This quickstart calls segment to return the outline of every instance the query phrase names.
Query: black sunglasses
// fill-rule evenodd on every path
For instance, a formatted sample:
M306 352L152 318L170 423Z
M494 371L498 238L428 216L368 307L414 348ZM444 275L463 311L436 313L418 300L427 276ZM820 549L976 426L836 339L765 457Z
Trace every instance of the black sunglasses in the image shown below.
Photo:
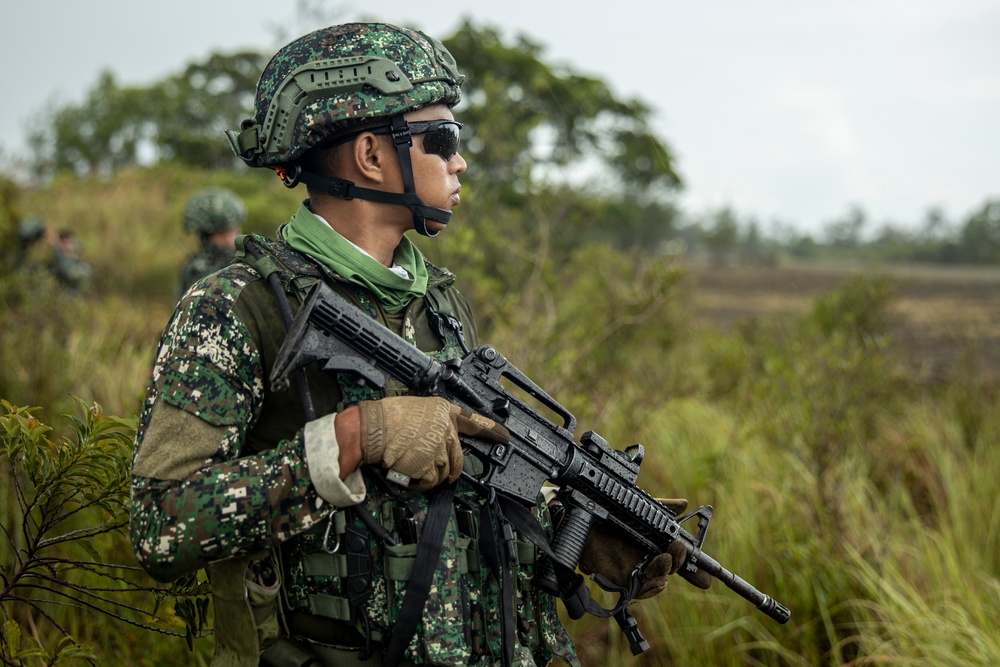
M410 136L424 134L423 149L426 154L438 155L447 162L458 152L461 138L460 134L463 124L453 120L440 119L436 120L405 122ZM347 134L338 136L319 144L319 148L330 148L350 141L365 132L369 132L380 135L392 133L392 126L384 125L354 131Z
M446 161L450 161L452 157L458 153L461 137L460 131L463 125L457 121L440 119L440 120L406 122L411 135L425 134L423 141L423 149L425 153L439 156Z

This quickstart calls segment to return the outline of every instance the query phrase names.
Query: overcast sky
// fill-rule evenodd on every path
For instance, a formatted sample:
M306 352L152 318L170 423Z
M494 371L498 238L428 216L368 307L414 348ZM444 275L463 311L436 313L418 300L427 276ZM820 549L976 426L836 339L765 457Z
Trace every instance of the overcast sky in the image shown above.
M963 218L990 197L1000 197L1000 3L996 0L683 0L619 1L461 0L427 3L380 0L371 4L326 2L322 23L371 17L424 30L440 38L452 35L462 18L497 27L509 38L521 33L544 47L546 61L607 80L619 96L640 98L655 110L655 126L673 148L686 186L681 202L694 212L729 204L743 216L755 216L767 229L775 219L811 232L858 204L877 223L919 224L928 206L940 206L952 221ZM6 158L23 151L27 119L51 103L80 102L103 68L112 70L121 84L148 84L214 52L249 47L275 51L280 28L291 38L321 25L302 19L302 2L263 0L173 0L159 4L127 0L5 0L0 3L0 59L3 63L0 111L0 155Z

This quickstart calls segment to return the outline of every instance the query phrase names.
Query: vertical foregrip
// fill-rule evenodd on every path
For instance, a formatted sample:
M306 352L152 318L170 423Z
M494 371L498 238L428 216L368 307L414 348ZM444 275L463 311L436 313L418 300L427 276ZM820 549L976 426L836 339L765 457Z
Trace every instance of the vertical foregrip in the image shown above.
M570 508L553 541L553 551L559 561L571 568L575 568L584 549L594 517L592 513L582 508Z
M583 508L572 507L567 510L566 515L560 524L552 541L552 547L553 553L560 564L564 566L571 572L575 570L586 543L594 516ZM574 592L561 590L552 560L547 558L538 576L537 585L550 594L559 596L564 599ZM574 618L578 617L571 613Z

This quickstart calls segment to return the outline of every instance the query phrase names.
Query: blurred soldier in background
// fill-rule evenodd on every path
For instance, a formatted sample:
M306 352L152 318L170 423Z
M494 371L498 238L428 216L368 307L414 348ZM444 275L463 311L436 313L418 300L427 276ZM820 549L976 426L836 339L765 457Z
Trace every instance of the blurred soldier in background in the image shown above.
M40 218L32 217L21 220L16 226L14 235L16 244L12 262L10 267L12 271L20 270L31 263L29 255L34 244L45 235L46 228L44 223Z
M93 276L93 268L81 255L81 240L77 234L69 230L55 230L45 225L44 221L36 217L22 219L15 231L16 247L12 270L31 270L43 268L51 274L62 287L75 294L83 294L89 289ZM51 252L51 256L47 261L33 260L31 254L36 242L44 238Z
M46 239L52 250L52 257L49 267L50 272L64 288L76 294L83 294L89 289L93 276L93 270L90 264L81 257L82 243L78 235L74 232L65 229L57 231L46 229Z
M224 188L216 187L202 190L191 197L184 210L183 220L185 228L199 236L200 249L188 258L182 269L177 294L178 299L197 280L228 265L233 258L235 250L235 239L241 232L246 216L246 206L234 192Z

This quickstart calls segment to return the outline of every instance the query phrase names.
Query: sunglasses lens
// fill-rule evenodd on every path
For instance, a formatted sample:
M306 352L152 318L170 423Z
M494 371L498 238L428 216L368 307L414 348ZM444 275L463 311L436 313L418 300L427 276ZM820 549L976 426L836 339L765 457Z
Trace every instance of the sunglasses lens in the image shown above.
M439 156L446 160L450 160L458 151L460 140L460 126L456 123L443 123L433 130L424 134L423 145L424 151L429 154L434 154Z

